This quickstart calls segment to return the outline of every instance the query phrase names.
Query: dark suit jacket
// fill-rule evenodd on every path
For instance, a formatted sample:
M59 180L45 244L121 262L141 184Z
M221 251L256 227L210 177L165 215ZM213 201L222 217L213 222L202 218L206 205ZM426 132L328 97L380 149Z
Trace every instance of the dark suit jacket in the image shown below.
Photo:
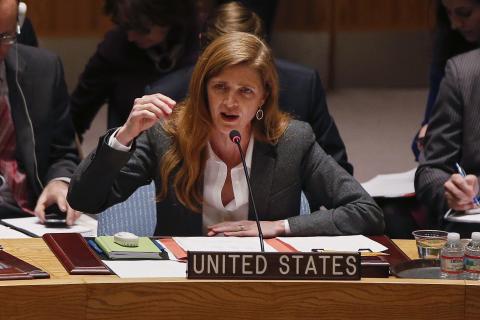
M281 60L277 59L275 62L278 70L280 86L279 103L281 109L293 115L296 119L310 123L316 135L318 144L341 165L348 172L353 175L353 167L348 161L346 150L335 123L328 110L326 102L324 90L318 74L315 70ZM150 94L159 92L177 101L183 100L187 94L189 83L193 69L193 66L181 69L166 76L147 87L146 93Z
M381 210L353 177L344 170L317 145L313 131L307 123L293 120L276 146L255 141L252 158L251 177L252 190L260 220L275 220L288 219L292 235L298 236L317 235L366 234L378 234L383 232L384 224ZM160 125L156 125L139 137L130 152L123 152L112 149L105 142L109 135L100 139L97 150L82 163L72 180L68 197L69 202L75 209L97 214L113 204L126 200L139 186L147 184L154 178L157 189L160 188L159 162L171 144L171 138L165 134ZM167 199L157 203L157 218L156 235L202 235L202 215L191 211L178 202L172 187L169 187ZM309 215L299 215L300 197L303 189L314 212ZM250 202L249 219L254 220L251 200ZM328 209L320 209L321 205Z
M145 50L128 41L126 31L116 28L106 34L104 39L98 46L96 51L89 61L80 77L78 84L71 96L71 111L75 129L80 136L89 128L96 114L104 103L108 103L108 116L107 127L110 128L122 125L127 119L133 105L134 99L140 97L144 94L145 86L167 74L156 69L154 61L150 58ZM195 57L195 52L193 48L186 48L187 53L180 57L176 68L191 64Z
M16 134L17 147L16 152L16 157L21 169L26 173L32 194L32 206L44 187L50 180L60 177L71 177L79 161L74 138L74 131L68 106L68 93L64 79L63 68L59 58L46 50L17 44L11 48L5 62L9 97ZM16 48L18 48L18 65L16 59ZM15 79L18 75L18 86Z
M444 197L444 184L452 174L456 172L455 165L456 161L470 174L480 175L480 56L480 48L468 53L457 56L448 61L445 71L445 76L442 81L425 140L425 159L420 164L416 172L415 185L417 198L430 209L437 221L441 222L443 215L448 209L447 203Z

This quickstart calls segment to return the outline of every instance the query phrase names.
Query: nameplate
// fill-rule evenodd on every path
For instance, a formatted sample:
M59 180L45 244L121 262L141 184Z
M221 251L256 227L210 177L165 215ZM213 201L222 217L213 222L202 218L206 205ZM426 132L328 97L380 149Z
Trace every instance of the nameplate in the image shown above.
M259 279L311 280L360 280L361 270L361 258L359 252L333 252L291 253L270 252L266 253L256 252L206 252L188 251L187 256L187 278L192 279L242 279L246 280Z

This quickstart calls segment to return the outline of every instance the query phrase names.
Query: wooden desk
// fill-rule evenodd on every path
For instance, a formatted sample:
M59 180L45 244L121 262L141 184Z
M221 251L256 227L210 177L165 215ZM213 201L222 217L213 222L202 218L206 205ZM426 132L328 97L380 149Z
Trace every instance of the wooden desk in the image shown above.
M147 319L154 318L171 319L221 319L365 319L479 319L480 286L473 282L446 280L366 279L348 282L322 281L195 281L178 278L120 279L115 276L69 276L42 239L19 239L14 240L0 240L5 250L49 272L52 279L38 280L0 281L0 319L50 319L54 318L71 319ZM411 257L416 258L416 249L413 241L403 240L396 243Z

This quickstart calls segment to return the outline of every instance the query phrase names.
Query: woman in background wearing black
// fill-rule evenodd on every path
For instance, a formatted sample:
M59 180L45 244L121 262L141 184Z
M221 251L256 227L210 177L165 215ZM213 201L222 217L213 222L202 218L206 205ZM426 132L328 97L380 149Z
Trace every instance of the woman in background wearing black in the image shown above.
M71 97L71 109L74 126L80 138L88 128L102 105L108 102L108 115L107 128L122 125L128 117L135 98L143 95L145 86L182 66L189 65L195 61L197 56L197 31L194 0L106 0L104 10L111 17L116 26L113 30L109 31L86 66Z

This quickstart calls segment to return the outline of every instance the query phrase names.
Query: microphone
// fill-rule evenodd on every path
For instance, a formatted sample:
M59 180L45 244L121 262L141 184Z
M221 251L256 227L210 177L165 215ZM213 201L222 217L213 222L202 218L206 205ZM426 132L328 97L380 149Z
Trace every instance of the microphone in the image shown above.
M256 208L250 183L250 179L245 160L244 156L243 151L240 144L241 138L241 137L240 133L236 130L232 130L229 135L230 138L232 142L236 144L238 147L242 162L246 178L248 188L255 216L260 242L261 252L265 252L264 248L263 235L259 219Z

